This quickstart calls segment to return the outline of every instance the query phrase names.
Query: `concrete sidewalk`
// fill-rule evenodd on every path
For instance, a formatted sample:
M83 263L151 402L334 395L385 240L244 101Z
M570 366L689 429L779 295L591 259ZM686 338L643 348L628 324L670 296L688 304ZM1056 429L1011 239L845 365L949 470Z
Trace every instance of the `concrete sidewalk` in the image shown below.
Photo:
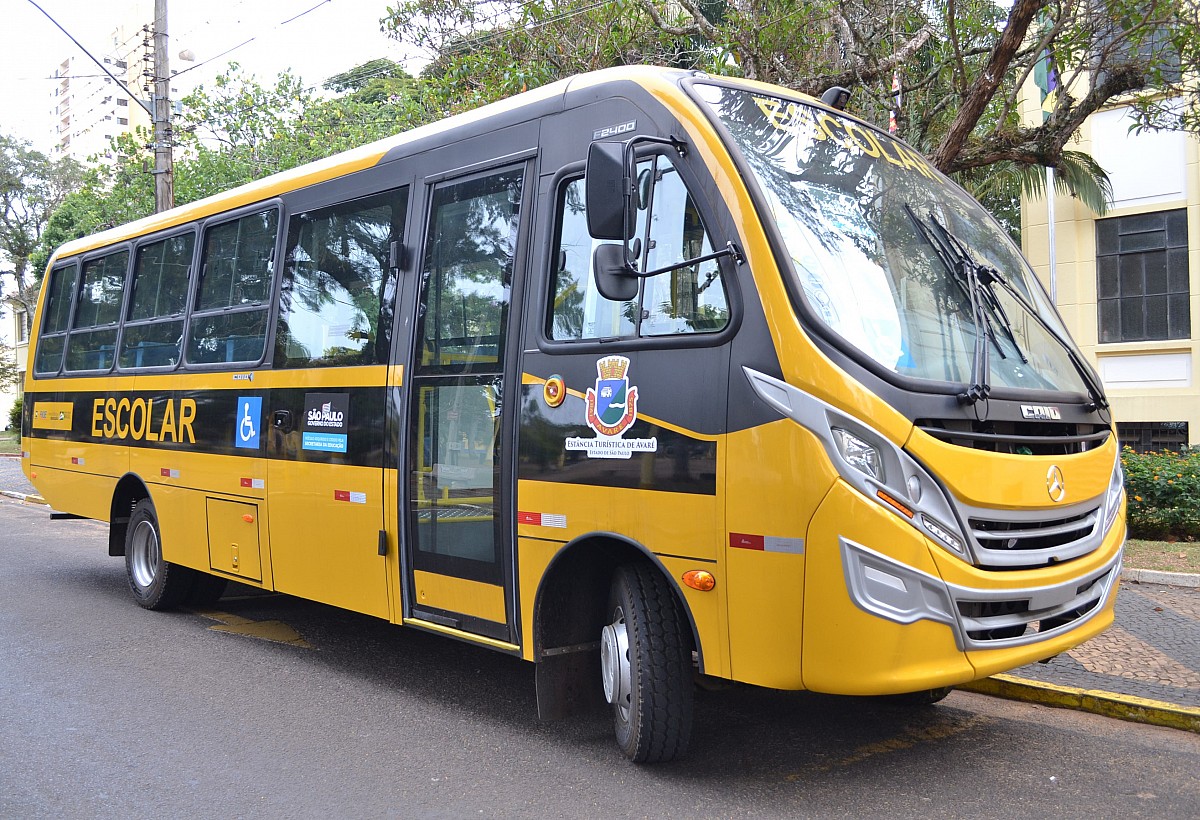
M1068 708L1076 708L1125 719L1200 732L1200 575L1168 573L1126 569L1123 573L1114 626L1101 635L1043 664L1033 664L959 688L995 695ZM19 458L0 456L0 494L31 503L44 503L21 472Z

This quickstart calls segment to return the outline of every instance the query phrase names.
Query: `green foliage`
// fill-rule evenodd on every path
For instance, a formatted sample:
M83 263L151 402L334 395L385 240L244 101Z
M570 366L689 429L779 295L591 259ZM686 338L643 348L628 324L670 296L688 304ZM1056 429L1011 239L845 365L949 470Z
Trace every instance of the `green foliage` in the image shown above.
M21 430L21 420L23 408L23 397L18 397L15 401L9 412L9 426L14 430Z
M1200 536L1200 449L1139 453L1127 447L1121 453L1127 498L1129 537L1156 539L1171 537L1183 538Z
M202 86L182 101L185 113L175 124L178 141L174 166L175 201L180 205L228 190L256 179L368 143L426 122L431 117L417 96L413 82L393 62L384 67L373 61L329 80L328 87L348 89L348 94L331 98L319 97L296 76L286 72L277 76L274 85L265 86L234 63L207 88ZM149 148L150 133L123 134L112 142L113 164L98 164L88 169L75 189L49 217L33 259L39 271L43 270L53 250L66 242L152 214L154 210L153 156Z
M0 134L0 251L7 259L6 274L11 275L19 293L26 290L30 284L41 276L42 270L34 261L48 217L59 205L67 194L78 186L82 168L72 160L53 160L31 147L29 143Z
M883 5L865 0L763 0L749 4L712 0L548 0L407 0L389 8L383 24L400 41L438 55L420 75L428 96L443 114L463 110L584 71L640 63L682 67L772 82L817 96L834 84L852 89L852 113L883 125L896 104L892 94L893 73L898 74L904 91L896 116L899 135L970 186L983 186L1011 227L1020 191L1049 166L1060 168L1058 184L1088 204L1102 206L1106 178L1098 165L1081 162L1066 148L1087 116L1113 100L1134 101L1146 125L1199 128L1200 93L1177 68L1200 63L1200 30L1192 4L1171 0L1102 0L1085 4L1024 0L1002 5L986 0L897 0ZM1046 123L1030 124L1019 115L1022 88L1047 50L1054 54L1067 92L1058 94L1058 106ZM1172 111L1161 102L1172 97L1188 101Z
M11 388L17 387L18 383L19 372L16 366L15 356L13 349L0 342L0 389Z

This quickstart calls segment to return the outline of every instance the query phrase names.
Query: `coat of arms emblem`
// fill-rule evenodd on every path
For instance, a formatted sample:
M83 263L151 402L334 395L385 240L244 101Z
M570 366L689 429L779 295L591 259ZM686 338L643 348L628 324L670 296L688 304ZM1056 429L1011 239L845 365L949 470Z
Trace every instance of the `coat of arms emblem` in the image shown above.
M638 391L636 386L631 387L626 376L630 362L628 358L621 356L610 356L597 361L598 376L594 388L588 388L586 395L586 423L599 435L609 437L619 436L632 425L636 418Z

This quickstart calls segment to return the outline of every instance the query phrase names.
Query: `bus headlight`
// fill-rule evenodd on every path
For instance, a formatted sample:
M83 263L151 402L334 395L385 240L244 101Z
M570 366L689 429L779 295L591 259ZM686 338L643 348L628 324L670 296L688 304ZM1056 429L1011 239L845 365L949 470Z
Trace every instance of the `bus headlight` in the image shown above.
M929 471L902 448L865 422L853 417L804 391L766 374L744 367L745 373L757 394L762 400L818 437L841 478L864 495L900 517L924 536L956 556L973 562L971 543L947 491Z
M881 483L885 483L885 476L881 457L878 449L874 446L848 430L832 426L831 431L841 457L847 464Z

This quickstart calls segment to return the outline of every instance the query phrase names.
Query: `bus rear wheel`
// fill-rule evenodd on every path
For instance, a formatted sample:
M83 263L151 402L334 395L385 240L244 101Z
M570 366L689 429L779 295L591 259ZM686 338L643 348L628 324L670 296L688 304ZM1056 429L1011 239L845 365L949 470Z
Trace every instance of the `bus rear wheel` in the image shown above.
M629 759L641 763L667 762L685 753L690 739L693 703L691 652L683 615L665 578L647 565L628 565L618 568L611 586L608 611L611 616L601 635L601 672L605 696L612 710L617 743Z
M195 574L187 568L163 560L159 527L153 503L146 497L138 501L132 510L127 528L125 556L128 582L136 602L144 608L152 610L167 610L178 606L191 591Z

